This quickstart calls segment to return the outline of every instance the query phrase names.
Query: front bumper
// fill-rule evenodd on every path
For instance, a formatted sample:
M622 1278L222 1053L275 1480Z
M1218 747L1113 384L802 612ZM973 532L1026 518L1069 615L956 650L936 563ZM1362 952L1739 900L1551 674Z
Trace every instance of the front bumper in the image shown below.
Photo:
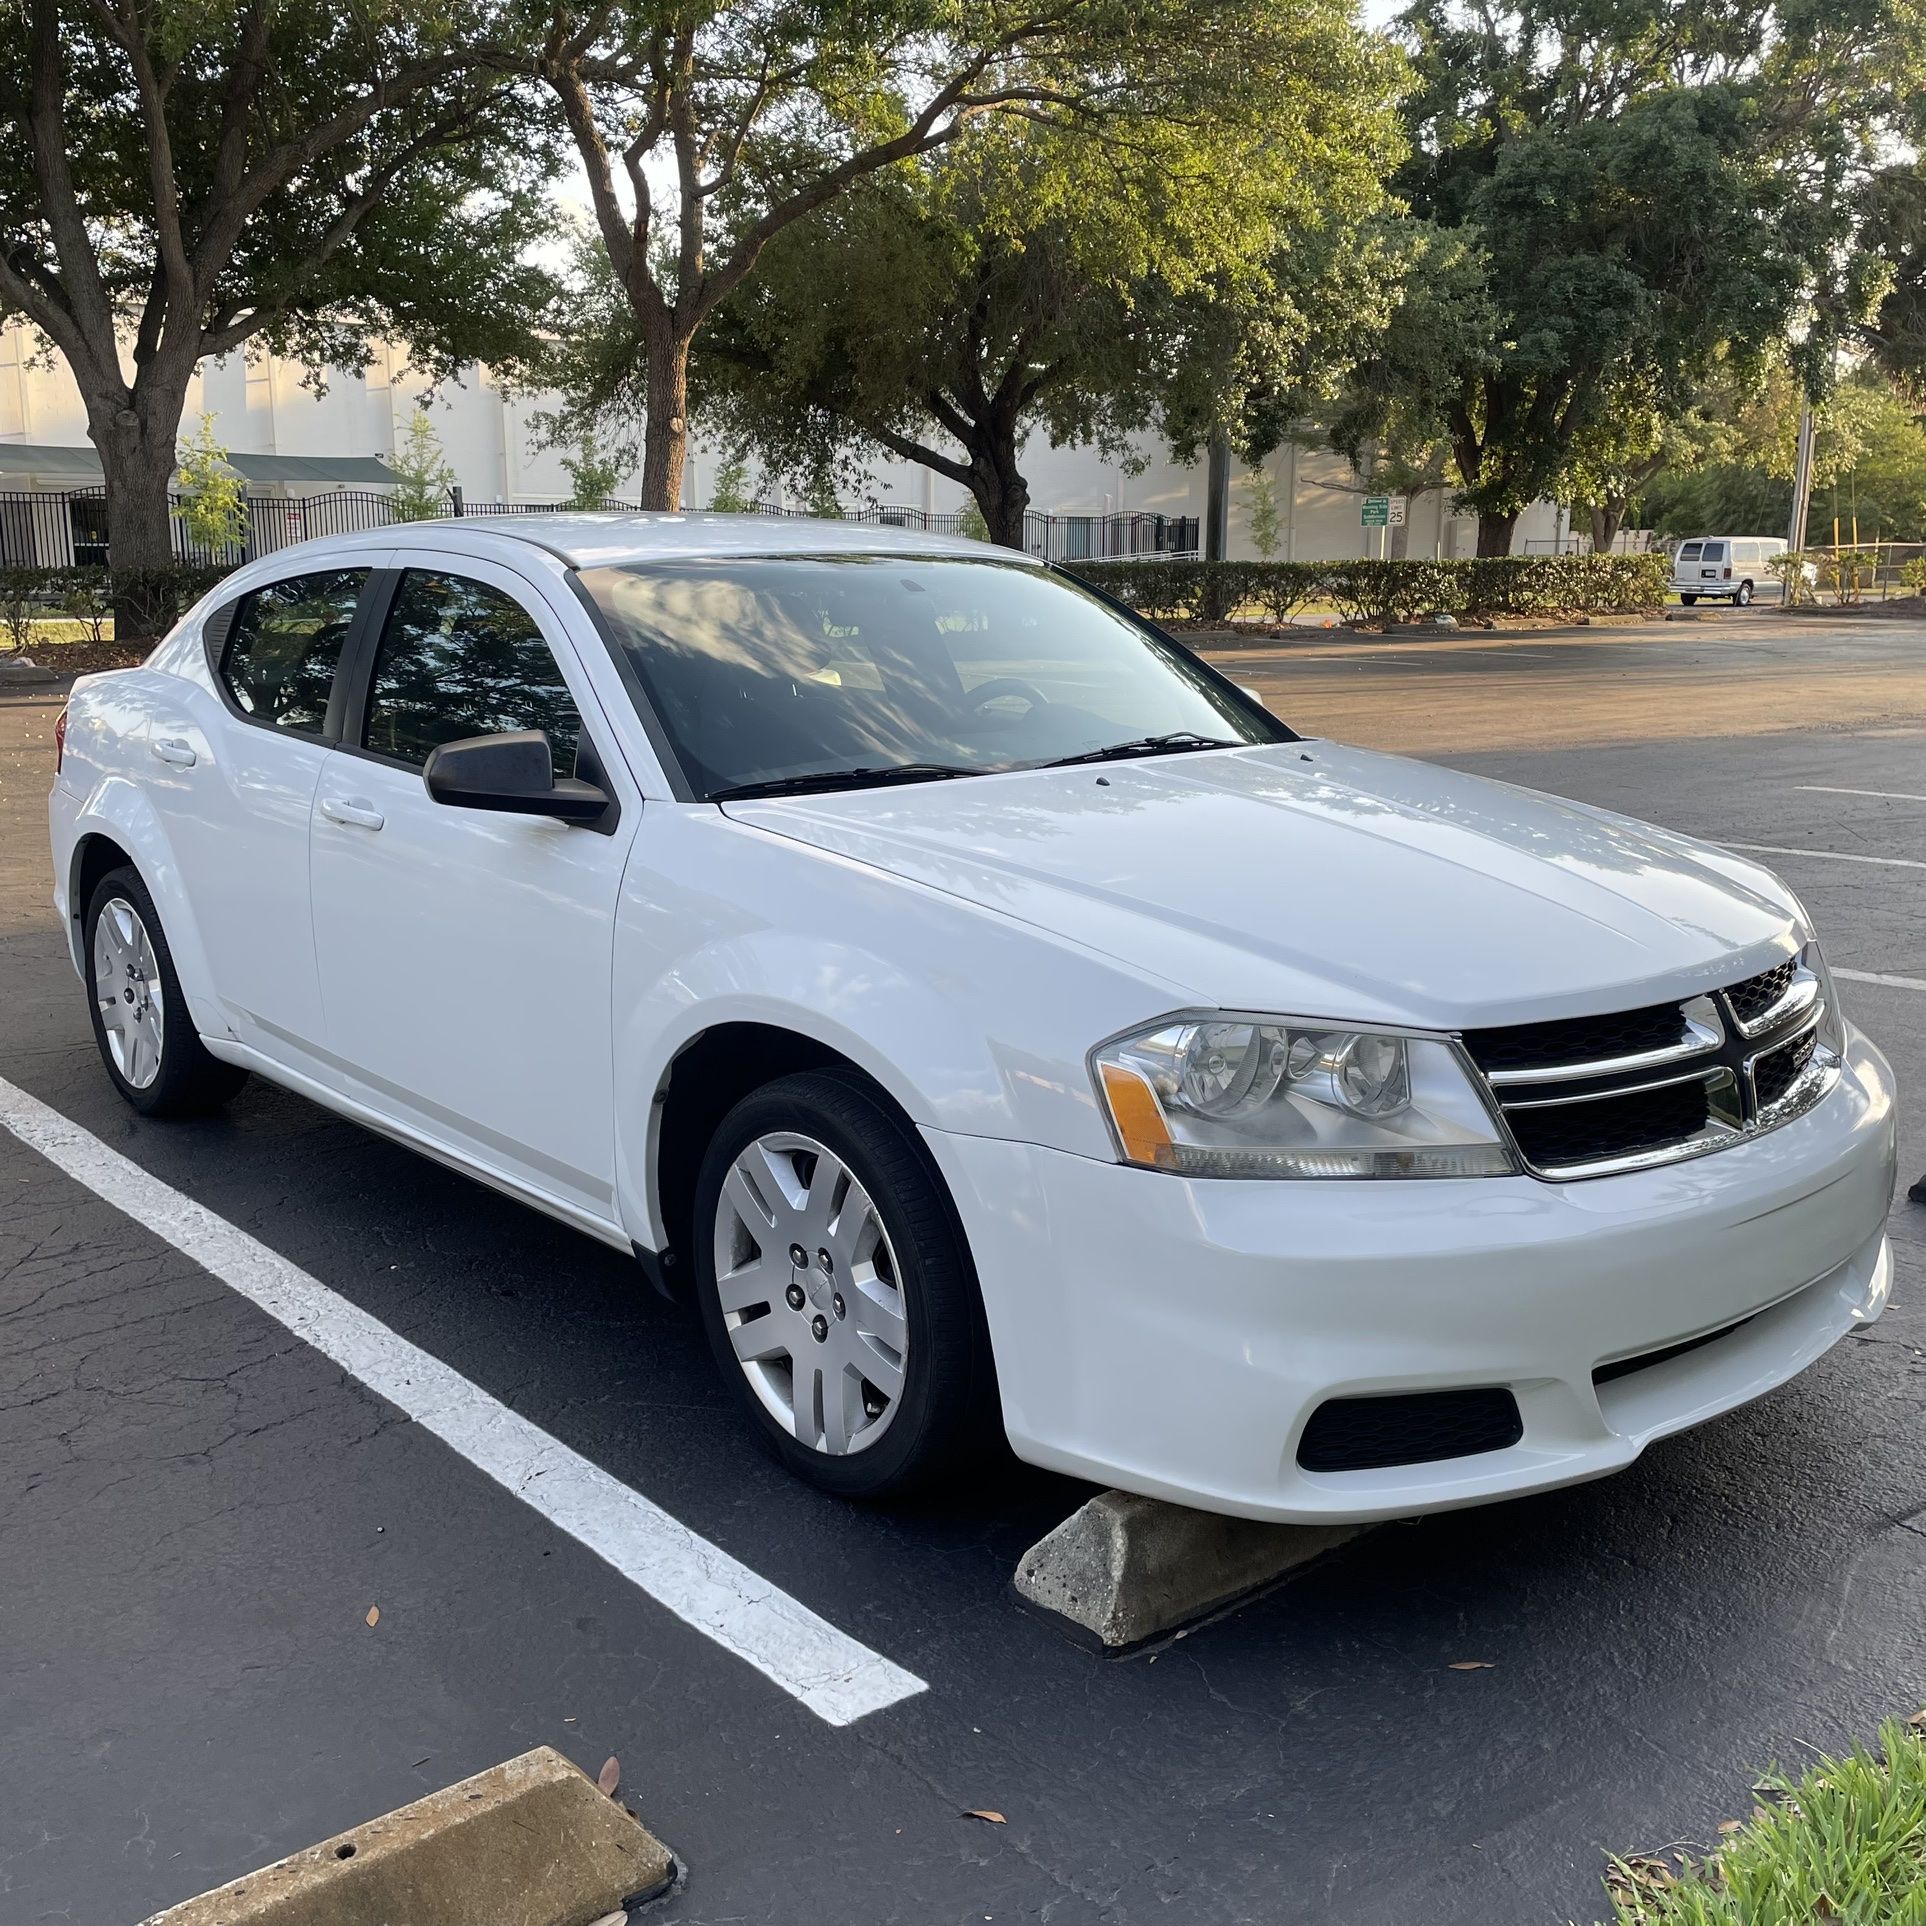
M1526 1178L1366 1182L1192 1181L1013 1142L924 1131L971 1239L997 1361L1006 1427L1018 1455L1040 1465L1210 1510L1285 1522L1388 1519L1573 1483L1624 1467L1651 1441L1754 1398L1795 1375L1850 1330L1881 1315L1892 1285L1884 1228L1895 1176L1892 1079L1883 1055L1852 1031L1840 1084L1806 1116L1740 1146L1653 1170L1563 1185ZM1305 1472L1295 1454L1310 1415L1328 1398L1495 1385L1514 1393L1524 1430L1517 1444L1473 1456L1363 1471ZM1742 1329L1595 1386L1594 1369L1735 1325Z

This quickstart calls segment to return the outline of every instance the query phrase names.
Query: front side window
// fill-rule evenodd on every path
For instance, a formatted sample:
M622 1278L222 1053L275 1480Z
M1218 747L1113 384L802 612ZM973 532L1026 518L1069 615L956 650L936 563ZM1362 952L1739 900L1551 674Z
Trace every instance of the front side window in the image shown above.
M1289 732L1179 648L1064 578L1025 565L987 559L868 556L780 557L611 566L584 571L581 579L651 701L692 786L706 799L774 786L853 786L894 775L973 775L1130 753L1232 746L1292 739Z
M511 595L471 579L432 571L408 570L403 574L385 622L374 665L361 744L369 750L418 767L442 743L487 734L533 729L547 732L558 780L573 775L581 724L579 714L537 623Z
M321 737L339 660L368 571L356 569L298 576L254 591L239 605L221 661L221 677L236 706L251 719L294 734Z

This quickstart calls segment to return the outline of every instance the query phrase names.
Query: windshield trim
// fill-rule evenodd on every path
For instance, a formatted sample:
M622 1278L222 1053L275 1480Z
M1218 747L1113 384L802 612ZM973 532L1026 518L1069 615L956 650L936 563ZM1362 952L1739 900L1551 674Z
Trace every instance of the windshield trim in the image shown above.
M593 564L597 570L661 571L735 562L863 561L917 563L944 562L1013 569L1057 580L1093 599L1155 643L1184 657L1186 668L1214 686L1230 705L1270 733L1268 740L1234 745L1245 749L1298 741L1304 738L1194 648L1066 566L1010 550L954 555L880 547L855 551L756 550L719 558L702 554L666 555L645 560ZM694 781L628 651L583 578L586 570L571 564L565 579L613 664L676 801L722 804ZM1023 763L960 772L957 779L1027 773L1049 764ZM1174 748L1140 760L1204 751ZM880 785L850 783L849 790Z

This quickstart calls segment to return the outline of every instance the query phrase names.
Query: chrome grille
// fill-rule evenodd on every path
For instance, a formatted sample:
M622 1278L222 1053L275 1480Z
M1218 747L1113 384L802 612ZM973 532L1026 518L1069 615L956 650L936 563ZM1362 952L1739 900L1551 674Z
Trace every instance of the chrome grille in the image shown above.
M1534 1174L1562 1181L1614 1173L1703 1154L1791 1120L1821 1098L1838 1076L1837 1058L1822 1043L1823 987L1810 955L1801 953L1760 974L1687 1001L1598 1016L1467 1031L1461 1041L1483 1077L1525 1164Z

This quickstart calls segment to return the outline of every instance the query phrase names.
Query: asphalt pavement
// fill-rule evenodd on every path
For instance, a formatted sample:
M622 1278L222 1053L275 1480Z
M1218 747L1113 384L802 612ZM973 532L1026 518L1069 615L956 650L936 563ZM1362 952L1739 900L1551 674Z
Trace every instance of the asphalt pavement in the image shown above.
M864 1926L869 1922L1547 1922L1601 1918L1603 1853L1697 1839L1746 1808L1754 1768L1843 1742L1926 1691L1925 1210L1897 1205L1898 1291L1887 1318L1768 1400L1659 1447L1612 1481L1372 1533L1286 1587L1152 1653L1104 1660L1017 1605L1008 1582L1020 1551L1088 1494L1013 1465L942 1505L865 1511L787 1480L736 1424L693 1322L657 1301L620 1256L257 1080L220 1120L149 1125L112 1097L47 902L42 812L55 701L0 699L0 1075L243 1231L928 1687L846 1726L828 1725L197 1264L0 1131L0 1921L127 1921L543 1741L588 1767L619 1755L626 1794L687 1870L652 1922ZM1696 736L1637 736L1669 665L1614 661L1601 687L1514 650L1350 676L1373 692L1350 736L1394 746L1445 676L1477 683L1476 728L1427 754L1730 841L1764 844L1818 919L1854 1014L1894 1056L1904 1099L1926 1071L1926 990L1861 978L1926 982L1926 680L1919 632L1746 639L1755 617L1732 630L1727 703ZM1878 681L1877 714L1841 724L1829 714L1830 681ZM1297 655L1249 678L1336 705ZM1904 1176L1924 1167L1926 1129L1906 1107Z

